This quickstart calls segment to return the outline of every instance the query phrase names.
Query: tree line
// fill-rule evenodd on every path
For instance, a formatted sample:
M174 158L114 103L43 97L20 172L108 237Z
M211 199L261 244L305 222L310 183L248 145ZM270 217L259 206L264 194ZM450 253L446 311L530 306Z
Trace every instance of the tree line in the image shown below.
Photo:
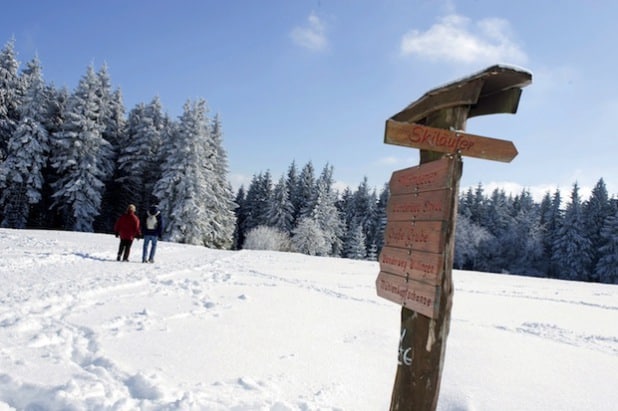
M605 184L601 177L586 202L581 199L578 185L574 183L568 203L563 204L560 190L546 194L540 203L534 201L529 191L523 190L519 195L507 195L504 190L498 189L487 195L481 184L460 194L456 227L454 267L461 269L593 282L618 283L618 200L609 197ZM286 173L275 182L269 171L256 174L247 188L241 187L237 194L237 223L234 235L234 248L244 248L295 251L309 254L359 259L376 260L382 248L389 194L388 185L384 185L379 194L368 186L366 177L355 190L347 188L341 193L333 188L333 167L327 164L317 178L311 161L299 170L293 161Z
M561 193L558 189L552 194L547 192L540 203L535 203L528 191L524 190L519 195L507 196L503 190L496 189L488 197L480 184L474 189L470 188L460 197L456 230L455 267L464 269L593 282L618 283L618 200L609 197L605 183L601 177L594 188L588 200L582 201L577 182L573 185L568 202L564 206Z
M333 187L333 166L326 164L318 176L311 161L299 169L294 160L285 174L275 182L269 170L255 175L246 190L243 186L239 189L235 200L238 205L236 230L234 234L234 248L243 248L293 251L314 255L376 260L383 245L383 233L386 220L386 207L389 193L386 184L379 194L370 187L366 176L355 190L347 187L341 193Z
M139 103L126 114L120 89L113 89L107 67L103 66L97 71L90 65L73 92L44 82L40 60L35 56L20 72L13 41L9 41L0 52L0 226L7 228L40 228L92 232L111 232L116 218L132 203L141 211L153 204L159 204L164 222L164 237L170 241L224 248L230 247L235 224L234 193L227 179L227 155L222 146L222 125L218 116L210 117L205 100L187 101L179 118L175 120L163 112L160 100L154 97L150 103Z
M44 82L40 61L35 56L20 72L13 40L0 51L0 227L111 232L115 220L131 202L141 211L158 203L165 221L164 236L167 240L216 248L242 248L293 251L314 255L376 260L382 248L389 191L386 183L379 192L364 179L356 189L335 190L332 165L325 165L318 175L311 161L300 168L293 161L285 174L275 181L269 171L256 173L247 188L241 187L235 195L227 179L227 156L222 143L222 125L218 115L210 116L205 100L187 101L178 119L172 119L164 112L159 98L139 104L126 113L120 89L113 89L106 65L97 71L90 65L73 92ZM582 201L576 183L565 206L558 190L537 204L526 189L514 197L499 189L486 196L481 184L460 194L454 261L455 268L574 280L618 283L618 200L609 197L603 179L599 180L588 200Z

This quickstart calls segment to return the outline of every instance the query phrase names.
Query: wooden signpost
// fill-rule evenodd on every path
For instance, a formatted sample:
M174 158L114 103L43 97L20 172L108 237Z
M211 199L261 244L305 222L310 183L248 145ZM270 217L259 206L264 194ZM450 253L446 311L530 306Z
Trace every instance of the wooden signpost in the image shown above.
M430 91L386 121L384 142L420 149L420 165L394 172L389 183L391 197L387 206L387 224L384 236L384 246L379 256L380 271L376 280L377 295L402 305L398 366L389 410L415 411L436 410L447 338L449 331L453 292L452 273L459 179L462 171L461 155L506 162L510 162L518 153L512 142L464 133L467 118L479 115L516 112L523 87L531 82L533 76L527 71L507 66L493 66L467 78Z
M511 161L518 153L514 145L511 141L502 140L479 136L458 131L445 130L413 123L411 124L388 120L386 126L385 143L400 145L438 152L447 153L459 153L464 156L507 162Z

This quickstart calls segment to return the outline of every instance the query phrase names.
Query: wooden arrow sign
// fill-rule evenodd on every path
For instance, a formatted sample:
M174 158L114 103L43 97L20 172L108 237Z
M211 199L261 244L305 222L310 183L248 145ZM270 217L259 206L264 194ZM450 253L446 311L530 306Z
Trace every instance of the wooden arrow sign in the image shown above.
M519 153L511 141L497 139L470 134L460 131L454 131L426 126L414 123L406 123L393 120L387 120L386 125L384 142L388 144L400 145L424 150L448 153L458 153L465 156L505 162L509 162Z

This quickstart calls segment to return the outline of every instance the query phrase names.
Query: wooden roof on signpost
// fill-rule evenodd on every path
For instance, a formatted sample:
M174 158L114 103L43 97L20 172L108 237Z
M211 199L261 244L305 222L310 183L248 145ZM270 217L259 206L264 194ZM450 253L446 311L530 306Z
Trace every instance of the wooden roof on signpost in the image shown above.
M397 114L393 115L390 119L401 122L425 124L426 117L435 111L458 106L470 106L467 118L487 114L508 113L512 114L516 113L523 88L532 82L532 74L526 70L504 65L494 65L475 74L429 91Z

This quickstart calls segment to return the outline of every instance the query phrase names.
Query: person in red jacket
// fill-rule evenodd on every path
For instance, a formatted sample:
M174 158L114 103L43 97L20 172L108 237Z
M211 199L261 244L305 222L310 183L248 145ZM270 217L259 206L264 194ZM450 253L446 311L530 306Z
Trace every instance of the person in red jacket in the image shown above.
M127 209L127 210L115 223L114 229L116 237L120 237L120 243L117 256L117 261L123 260L124 261L128 261L131 246L134 239L141 236L140 223L139 219L135 213L136 209L135 205L130 204Z

